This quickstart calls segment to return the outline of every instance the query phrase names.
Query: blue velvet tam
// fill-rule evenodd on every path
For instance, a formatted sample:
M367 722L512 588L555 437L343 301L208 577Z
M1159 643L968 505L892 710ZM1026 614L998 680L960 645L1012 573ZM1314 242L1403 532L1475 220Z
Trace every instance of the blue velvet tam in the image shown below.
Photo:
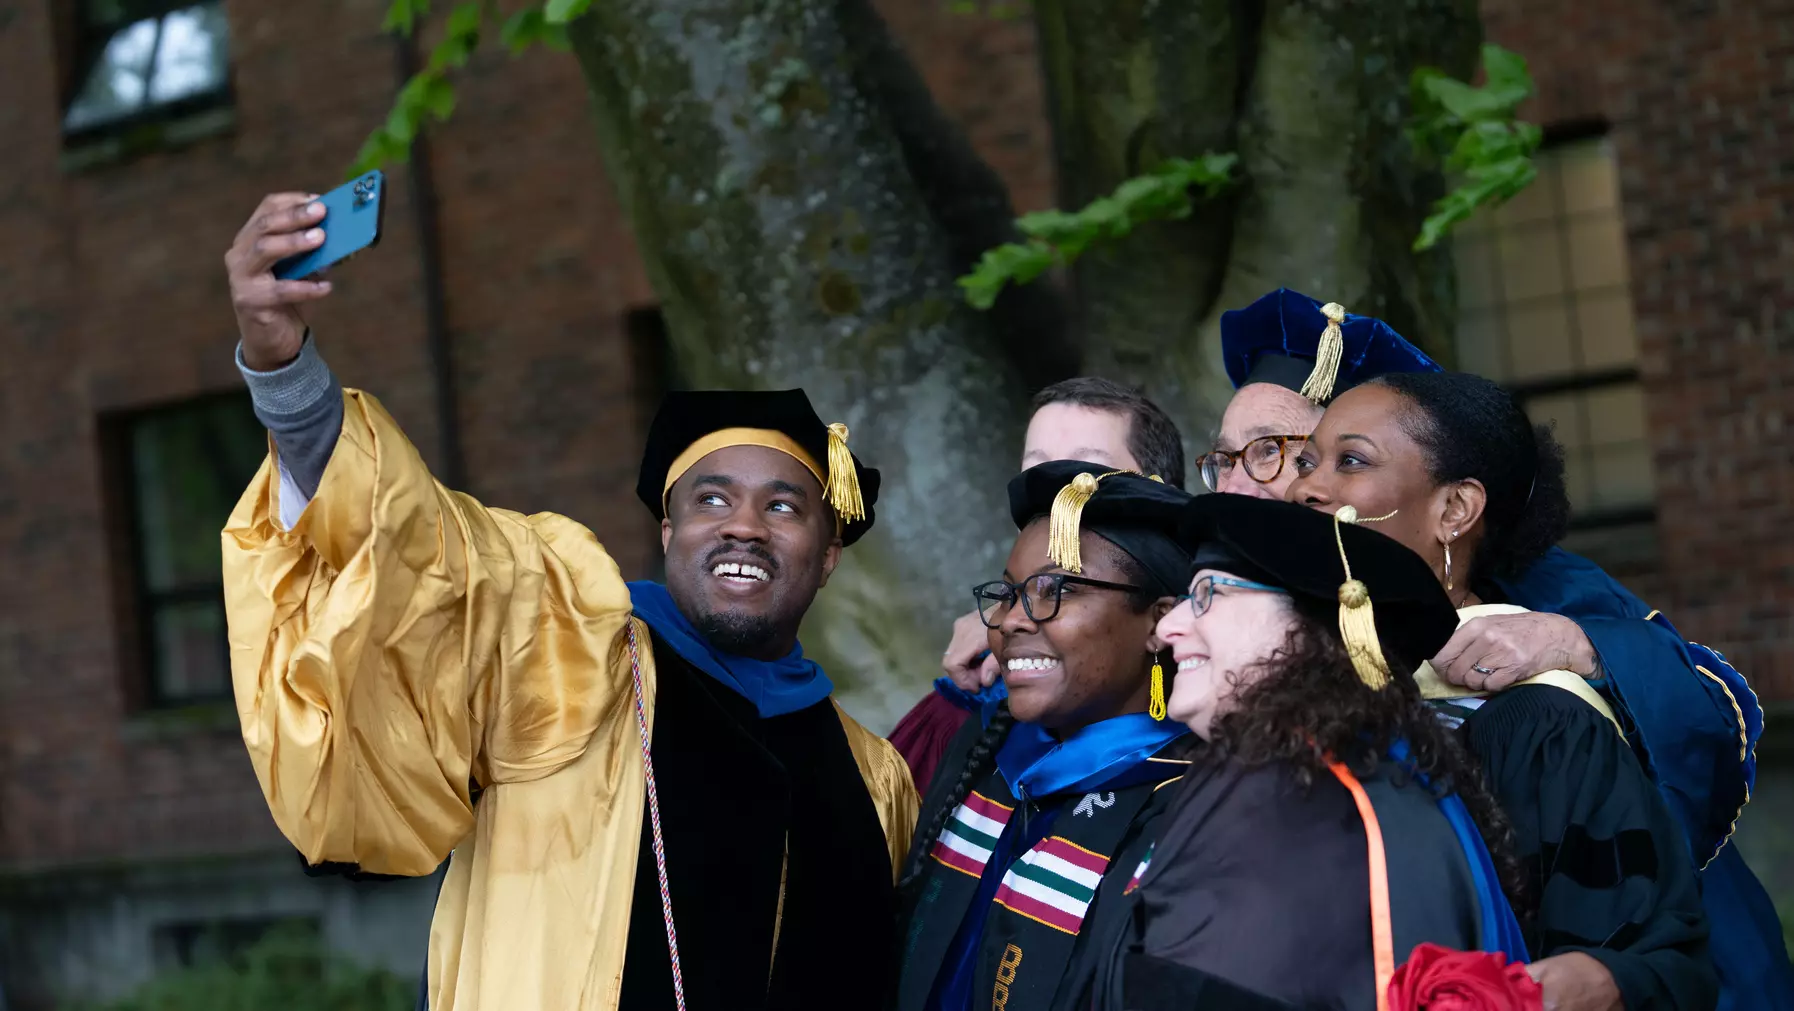
M1225 312L1220 319L1224 366L1234 388L1261 381L1288 388L1321 405L1354 386L1387 373L1442 371L1440 366L1380 319L1350 314L1335 303L1325 304L1291 289L1279 289L1260 298L1245 308Z

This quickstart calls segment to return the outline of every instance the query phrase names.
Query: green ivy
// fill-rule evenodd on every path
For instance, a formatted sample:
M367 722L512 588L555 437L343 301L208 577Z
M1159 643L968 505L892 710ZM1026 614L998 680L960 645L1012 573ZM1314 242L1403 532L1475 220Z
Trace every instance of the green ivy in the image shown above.
M1015 224L1027 241L1004 244L987 251L971 272L957 280L969 304L979 309L989 309L1006 284L1028 284L1054 265L1070 265L1095 242L1120 240L1144 222L1184 219L1193 212L1192 190L1200 190L1204 198L1213 197L1231 181L1236 155L1209 153L1197 159L1169 159L1147 173L1125 181L1111 194L1097 199L1077 212L1049 210L1022 215Z
M1535 92L1534 84L1523 57L1490 43L1481 49L1485 81L1481 88L1454 79L1435 68L1420 68L1410 79L1414 116L1408 132L1421 158L1435 162L1458 181L1454 189L1435 203L1412 247L1417 251L1430 249L1455 226L1486 206L1497 206L1517 194L1537 177L1532 157L1542 138L1538 126L1515 119L1516 108Z
M408 1011L416 1005L416 983L380 969L365 968L328 951L310 925L291 924L276 928L234 958L214 960L162 974L123 999L87 1011L265 1011L274 1007L286 1011Z
M464 67L480 44L482 29L488 20L496 21L501 14L494 0L466 0L450 10L442 37L424 66L401 89L385 122L368 135L348 172L349 179L388 163L406 162L413 141L429 120L446 121L455 109L456 93L449 72ZM537 44L562 52L568 49L565 25L585 12L591 0L548 0L544 4L515 12L503 21L499 38L515 57ZM420 21L430 13L431 0L391 0L381 28L409 39Z

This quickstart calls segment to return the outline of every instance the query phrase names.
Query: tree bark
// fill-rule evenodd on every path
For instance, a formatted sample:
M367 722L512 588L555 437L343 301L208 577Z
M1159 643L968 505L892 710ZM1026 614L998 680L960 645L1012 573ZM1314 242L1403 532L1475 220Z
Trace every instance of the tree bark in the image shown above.
M851 550L805 621L804 645L873 722L893 717L927 689L953 617L971 601L966 589L982 576L1001 570L1012 540L1003 488L1017 461L1028 387L1070 370L1068 355L1038 354L1026 370L1010 363L1032 334L1049 350L1061 316L1048 286L1013 292L988 316L968 309L953 282L987 246L1008 239L1013 212L1002 186L940 115L866 0L605 0L571 25L572 45L593 94L598 133L610 176L628 209L682 374L698 387L808 388L826 420L845 420L855 452L885 475L874 533Z
M1472 70L1481 35L1475 0L1234 0L1204 0L1188 5L1130 0L1123 15L1103 20L1112 4L1096 0L1041 0L1037 8L1061 146L1059 164L1068 196L1104 192L1133 160L1130 126L1174 119L1186 125L1162 153L1189 157L1223 144L1238 152L1240 183L1228 197L1201 208L1191 221L1158 226L1079 263L1075 276L1087 361L1142 385L1178 419L1188 442L1205 443L1231 391L1219 366L1219 315L1278 287L1291 287L1386 321L1426 350L1450 361L1456 288L1448 250L1415 255L1409 247L1443 181L1417 164L1403 131L1410 73L1428 64L1462 77Z

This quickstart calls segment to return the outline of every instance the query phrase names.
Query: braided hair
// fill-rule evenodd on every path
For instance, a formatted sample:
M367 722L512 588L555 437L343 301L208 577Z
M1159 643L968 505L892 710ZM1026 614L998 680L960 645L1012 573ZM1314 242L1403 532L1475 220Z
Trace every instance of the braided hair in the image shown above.
M921 876L930 853L950 818L978 782L988 774L1015 721L1007 700L1003 699L983 732L970 750L954 786L913 849L914 854L898 885L899 892L911 889ZM1126 580L1135 586L1149 587L1152 581L1145 567L1130 555L1100 537L1092 539L1101 546L1094 550L1107 552ZM1145 613L1160 597L1153 589L1141 589L1129 593L1130 606L1138 613Z
M1014 722L1008 700L1003 699L982 734L970 750L956 782L917 845L913 847L913 856L898 885L899 892L912 888L923 872L929 855L949 819L979 781L988 773Z

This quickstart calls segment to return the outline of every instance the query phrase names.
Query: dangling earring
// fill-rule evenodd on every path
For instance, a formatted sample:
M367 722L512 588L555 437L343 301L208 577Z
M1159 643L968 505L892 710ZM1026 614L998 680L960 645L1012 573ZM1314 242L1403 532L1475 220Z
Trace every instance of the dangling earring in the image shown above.
M1445 587L1449 593L1453 588L1451 555L1450 548L1450 539L1443 541L1445 561L1444 563L1445 581ZM1455 530L1452 534L1452 539L1458 535Z
M1149 713L1153 719L1161 721L1165 719L1167 714L1163 684L1163 667L1160 661L1158 653L1154 653L1151 671Z

